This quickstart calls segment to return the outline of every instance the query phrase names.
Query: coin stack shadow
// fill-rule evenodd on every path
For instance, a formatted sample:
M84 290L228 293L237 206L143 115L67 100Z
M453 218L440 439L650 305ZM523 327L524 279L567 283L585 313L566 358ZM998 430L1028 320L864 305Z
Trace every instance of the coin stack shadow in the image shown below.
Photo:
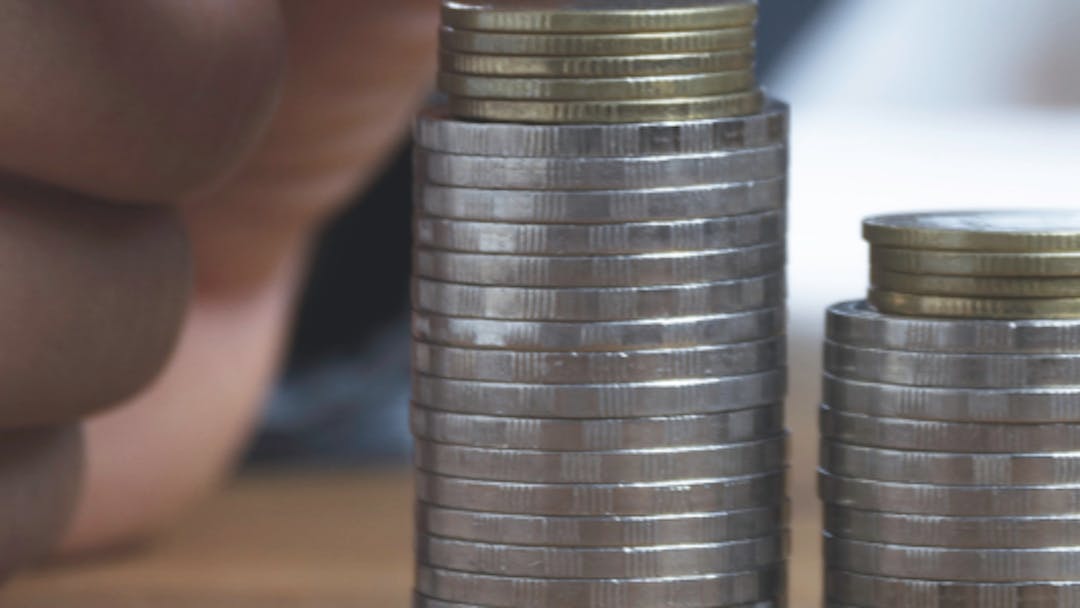
M413 300L414 371L412 425L416 440L417 532L416 608L572 608L782 606L785 598L787 540L784 309L787 108L776 101L747 116L647 123L541 124L478 122L454 116L454 102L422 112L415 126L417 172ZM484 27L541 21L553 27L584 27L600 13L613 15L604 25L678 20L679 11L660 8L636 11L472 11ZM753 3L704 4L699 13L724 17ZM459 24L464 4L454 3L447 20ZM611 32L606 43L635 33ZM588 40L592 34L558 34Z
M825 502L826 584L829 605L846 607L959 608L1067 607L1080 605L1080 319L1041 319L1027 303L983 305L983 297L1025 299L1064 267L1061 255L1080 244L1080 214L1037 212L885 215L865 221L864 233L875 250L871 265L876 285L882 276L916 296L880 299L877 308L865 301L837 304L828 312L819 494ZM922 286L946 288L945 305L899 306L901 311L935 312L937 318L884 312L888 303L921 301ZM987 294L982 286L1015 286L1016 291ZM1008 276L1002 279L980 278L979 268Z

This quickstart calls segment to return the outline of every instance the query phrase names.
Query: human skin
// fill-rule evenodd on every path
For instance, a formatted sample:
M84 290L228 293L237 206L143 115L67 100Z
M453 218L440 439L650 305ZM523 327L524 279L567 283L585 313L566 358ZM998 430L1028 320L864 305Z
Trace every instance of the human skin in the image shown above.
M0 96L0 334L0 572L58 550L68 554L135 540L162 528L220 482L254 426L261 401L276 372L311 245L322 226L377 174L428 91L435 64L436 0L234 0L70 1L2 0L0 4L0 72L9 94Z

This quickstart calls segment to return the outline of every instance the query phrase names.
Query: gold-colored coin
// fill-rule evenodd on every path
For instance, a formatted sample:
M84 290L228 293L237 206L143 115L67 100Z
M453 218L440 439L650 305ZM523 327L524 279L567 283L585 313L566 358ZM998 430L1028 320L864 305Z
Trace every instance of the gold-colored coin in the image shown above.
M755 54L753 48L711 53L665 54L591 57L513 56L453 53L444 51L440 55L440 68L442 72L491 76L556 78L563 77L590 78L637 77L710 73L724 71L749 70L754 66Z
M1038 277L1065 276L1080 277L1080 252L1020 253L937 251L893 248L873 246L871 250L871 266L876 269L919 274L1010 277Z
M864 236L872 245L905 248L1028 253L1058 251L1080 251L1080 212L1064 210L1025 210L1021 211L969 211L899 214L871 217L863 222Z
M749 90L756 87L756 78L751 70L736 72L725 72L709 74L632 78L585 79L492 78L443 73L439 75L439 88L447 94L475 98L541 100L605 100L704 97Z
M464 118L509 122L549 124L556 123L626 123L705 119L749 115L759 113L764 105L764 96L759 90L711 97L576 102L498 100L451 97L448 106L451 115Z
M584 33L694 30L750 25L757 18L757 6L755 0L730 0L719 2L706 2L698 0L459 0L444 2L442 8L442 23L457 28L487 31Z
M445 50L464 53L507 55L592 56L693 53L746 48L754 43L754 29L749 27L683 32L656 32L625 34L519 34L468 31L444 27L440 31L440 47Z
M868 301L881 312L891 314L933 317L954 317L1000 319L1065 319L1080 318L1080 298L976 298L921 295L871 289L868 294Z
M966 276L953 276L899 273L883 270L874 270L871 274L871 283L882 290L929 295L1004 298L1080 298L1080 278L1062 277L1032 278L1009 278Z

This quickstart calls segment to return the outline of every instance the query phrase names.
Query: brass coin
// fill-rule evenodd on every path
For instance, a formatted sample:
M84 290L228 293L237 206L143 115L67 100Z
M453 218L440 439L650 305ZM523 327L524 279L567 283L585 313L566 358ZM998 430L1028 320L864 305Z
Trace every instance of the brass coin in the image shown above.
M874 270L871 274L872 285L883 290L915 294L1001 298L1080 298L1080 278L1062 277L1034 278L1008 278L953 276L899 273L885 270Z
M920 295L895 292L871 288L868 295L869 302L881 312L902 315L941 317L959 317L1001 319L1065 319L1080 318L1080 298L979 298Z
M764 108L764 96L759 90L711 97L679 98L652 100L624 100L600 102L565 102L519 101L463 98L456 97L449 99L449 111L456 116L475 119L530 123L610 123L655 122L714 118L755 114Z
M550 78L567 77L590 78L637 77L687 74L701 74L715 72L753 69L755 54L752 48L709 53L633 55L598 57L516 56L440 52L440 68L443 73Z
M1061 210L1026 210L1022 211L969 211L886 215L868 218L863 224L864 238L875 246L882 246L921 249L1032 253L1036 252L1080 250L1080 212Z
M443 73L438 78L439 89L448 94L474 98L540 100L578 100L582 101L704 97L744 91L756 87L755 75L751 70L707 74L630 78L585 79L581 78L552 79L485 77Z
M871 251L871 266L876 269L916 274L1006 277L1046 277L1061 276L1080 277L1080 251L1041 253L1011 253L926 250L895 248L872 246Z
M619 34L532 34L481 32L443 27L440 31L440 47L445 50L464 53L504 55L593 56L690 53L745 48L754 44L755 34L753 27L746 27L680 32L654 32Z
M459 0L444 2L442 8L442 22L448 26L466 29L493 31L584 33L694 30L751 25L757 17L757 4L752 0L728 0L721 2L705 2L699 0L539 0Z

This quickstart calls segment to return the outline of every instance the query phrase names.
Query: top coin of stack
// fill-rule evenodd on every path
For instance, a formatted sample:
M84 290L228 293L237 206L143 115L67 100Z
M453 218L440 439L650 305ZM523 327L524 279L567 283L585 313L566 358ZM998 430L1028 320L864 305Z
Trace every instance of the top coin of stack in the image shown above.
M460 0L443 3L439 88L448 95L450 113L460 118L527 123L614 123L704 119L757 114L765 102L754 75L754 29L757 13L756 0L637 0L616 2L609 0Z
M1006 319L1049 318L1080 318L1080 211L1005 211L999 212L947 212L880 216L864 221L864 236L871 245L871 288L868 299L881 312L906 315Z

